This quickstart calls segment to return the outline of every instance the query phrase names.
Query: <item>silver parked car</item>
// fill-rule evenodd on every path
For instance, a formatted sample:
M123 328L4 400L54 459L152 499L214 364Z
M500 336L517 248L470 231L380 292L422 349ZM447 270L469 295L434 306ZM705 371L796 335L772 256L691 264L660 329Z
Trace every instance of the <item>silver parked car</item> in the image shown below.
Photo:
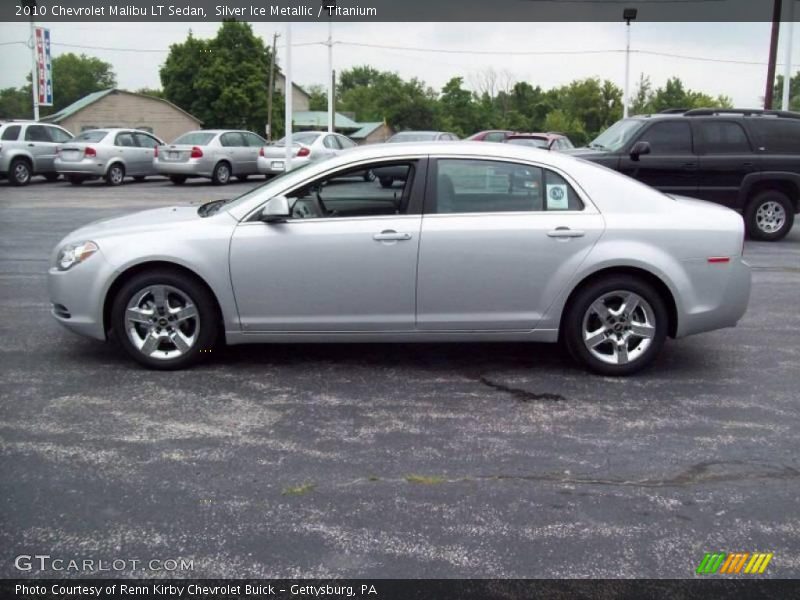
M73 184L77 185L88 179L104 178L109 185L121 185L127 175L140 182L148 176L158 175L153 164L155 149L164 142L148 132L130 129L110 128L84 131L67 143L58 146L54 163L57 173L61 174Z
M327 159L335 156L345 150L355 148L357 144L345 136L340 134L314 131L296 132L292 137L292 168L296 168L310 162ZM260 173L271 175L283 173L285 169L285 154L286 146L285 137L272 144L268 145L261 148L258 159L258 169Z
M507 144L464 143L373 144L280 175L232 201L154 209L87 225L64 238L53 251L48 281L54 319L75 332L104 341L111 330L131 357L153 369L183 368L207 355L222 333L227 344L263 342L563 341L576 359L596 372L613 375L631 374L653 361L666 338L683 336L735 325L745 312L750 294L750 269L743 259L743 218L727 208L697 200L668 196L611 170L558 153L537 152ZM404 170L404 188L387 189L351 175L383 166Z
M42 175L49 181L55 181L58 177L54 164L57 146L71 139L73 134L59 126L31 121L9 121L0 123L0 178L7 178L12 185L20 186L28 184L34 175Z
M190 177L199 177L210 178L214 184L223 185L228 183L233 175L244 182L250 175L258 174L257 162L259 151L266 143L264 139L252 132L235 130L201 130L185 133L169 145L159 148L154 162L158 172L169 177L174 184L182 184Z

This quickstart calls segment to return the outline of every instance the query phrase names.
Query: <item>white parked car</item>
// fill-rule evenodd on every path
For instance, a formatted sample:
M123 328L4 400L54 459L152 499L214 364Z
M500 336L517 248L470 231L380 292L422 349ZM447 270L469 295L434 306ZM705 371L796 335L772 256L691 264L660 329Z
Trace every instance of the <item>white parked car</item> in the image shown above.
M345 136L340 134L314 131L306 131L292 134L292 165L293 169L308 163L333 157L345 150L355 148L357 144ZM259 153L258 162L258 172L269 175L275 175L285 172L285 138L282 138L273 144L262 147Z
M735 325L747 309L751 271L742 256L744 229L740 214L715 204L665 195L617 172L561 154L510 145L455 143L371 144L284 174L234 200L150 210L87 225L64 238L53 251L48 281L53 314L59 323L80 334L104 340L111 330L131 357L150 368L179 369L207 356L221 335L228 344L282 342L562 341L579 362L600 374L630 375L652 362L667 337L680 337ZM403 188L354 178L357 174L384 167L402 170Z

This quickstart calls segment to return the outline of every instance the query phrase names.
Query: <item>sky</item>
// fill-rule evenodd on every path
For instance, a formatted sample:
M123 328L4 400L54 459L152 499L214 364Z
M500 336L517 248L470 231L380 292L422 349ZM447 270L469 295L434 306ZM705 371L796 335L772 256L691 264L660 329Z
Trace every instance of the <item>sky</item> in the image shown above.
M340 70L365 63L381 70L395 71L405 78L416 77L438 90L453 76L463 76L467 87L474 89L481 73L490 68L515 80L524 81L548 89L587 76L610 80L624 87L625 23L598 23L338 23L333 26L334 68ZM729 95L737 107L758 107L763 99L771 23L656 23L634 22L631 27L631 96L641 72L649 76L654 87L660 87L670 76L679 76L688 88L713 95ZM196 37L213 37L219 23L42 23L51 29L53 54L76 52L99 57L113 65L120 88L134 90L144 87L160 88L158 71L165 58L170 44L183 41L191 28ZM327 39L328 25L323 23L296 23L292 25L292 61L294 82L303 86L327 81L327 47L318 43ZM21 43L29 38L29 25L22 23L0 23L0 88L22 86L31 64L30 51ZM261 22L253 24L254 31L270 44L273 32L280 32L278 62L285 65L285 24ZM726 61L742 61L746 64L694 60L637 53L636 50ZM788 27L784 25L779 44L777 73L782 73ZM800 71L800 36L795 25L792 64ZM523 55L524 52L586 52L586 54ZM394 48L376 48L347 44L370 44ZM610 53L592 53L599 50L616 50ZM417 51L397 48L422 48Z

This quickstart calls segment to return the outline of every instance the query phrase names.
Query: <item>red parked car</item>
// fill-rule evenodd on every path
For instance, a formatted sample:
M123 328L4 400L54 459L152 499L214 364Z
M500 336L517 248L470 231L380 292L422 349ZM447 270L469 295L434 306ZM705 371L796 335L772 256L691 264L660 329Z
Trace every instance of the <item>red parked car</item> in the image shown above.
M507 130L484 130L476 133L465 139L471 141L500 142L505 141L508 136L515 134L515 132Z
M574 148L573 144L566 135L555 132L547 133L513 133L507 136L503 142L512 144L535 147L551 150L561 151Z

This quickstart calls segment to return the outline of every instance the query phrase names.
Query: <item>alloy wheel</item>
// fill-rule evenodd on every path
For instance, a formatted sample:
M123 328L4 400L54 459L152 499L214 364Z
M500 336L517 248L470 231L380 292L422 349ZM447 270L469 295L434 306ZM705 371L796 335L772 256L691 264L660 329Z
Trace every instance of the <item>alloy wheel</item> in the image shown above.
M27 184L30 179L30 171L26 163L22 161L20 161L15 164L14 169L14 178L17 183L22 185Z
M786 222L786 212L783 206L778 202L771 200L759 205L756 212L756 223L758 228L765 233L773 234L780 230Z
M643 355L651 344L656 333L656 323L655 312L647 301L636 293L625 290L616 290L601 295L587 308L582 321L582 336L585 347L594 357L607 364L622 365L633 362Z
M165 360L177 358L189 352L197 341L200 328L200 318L196 305L186 293L173 286L163 285L150 285L134 293L127 305L125 313L125 326L128 339L142 354L151 358Z

